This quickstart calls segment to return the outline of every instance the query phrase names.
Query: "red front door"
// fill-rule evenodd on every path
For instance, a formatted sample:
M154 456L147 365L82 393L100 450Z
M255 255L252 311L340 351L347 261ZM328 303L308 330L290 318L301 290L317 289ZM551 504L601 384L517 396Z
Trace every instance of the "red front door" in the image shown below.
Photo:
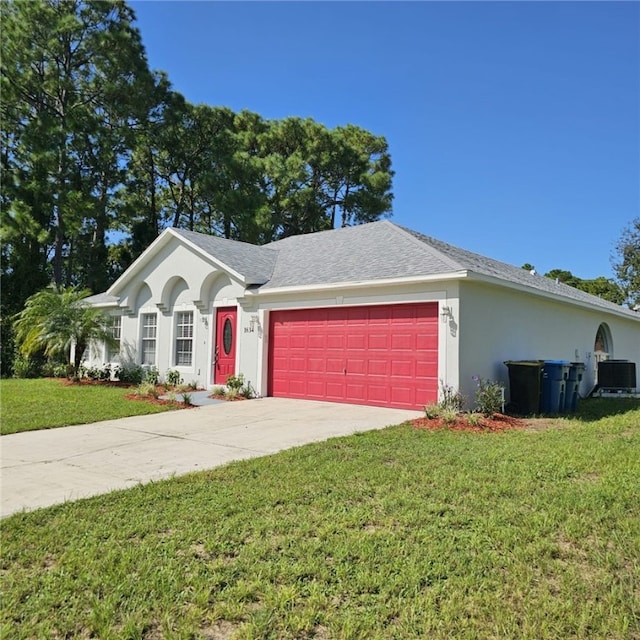
M234 306L216 309L215 344L213 363L213 376L214 384L225 385L229 375L235 375L237 310Z

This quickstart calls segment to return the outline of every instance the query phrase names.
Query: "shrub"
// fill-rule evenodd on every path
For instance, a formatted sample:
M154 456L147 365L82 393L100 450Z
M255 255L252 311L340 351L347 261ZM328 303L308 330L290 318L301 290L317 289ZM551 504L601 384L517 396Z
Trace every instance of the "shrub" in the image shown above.
M470 426L475 426L473 427L481 426L482 415L480 413L474 412L469 414L468 414L466 418L467 422Z
M53 367L53 372L52 370L53 377L60 378L70 377L73 373L73 366L68 364L58 364Z
M183 381L179 371L177 370L168 370L166 374L166 382L171 386L176 386L181 385Z
M237 375L231 375L227 377L226 384L231 390L235 390L237 394L244 385L245 383L244 375L241 373Z
M15 378L34 378L40 376L40 367L35 358L19 355L14 359L13 366L13 374Z
M159 372L157 367L153 366L146 370L144 377L144 381L152 384L157 385L159 381Z
M250 382L247 382L239 391L240 395L241 395L247 399L251 399L255 397L256 393Z
M434 419L439 417L441 410L440 406L436 403L429 403L425 408L426 419Z
M212 395L215 396L225 396L226 392L225 388L221 386L214 386L212 391Z
M456 412L460 412L464 406L465 400L464 396L452 386L444 384L441 380L440 400L439 403L440 408L447 410L452 410Z
M192 398L191 394L187 392L184 392L181 394L183 403L188 406L192 404Z
M446 424L453 424L456 420L459 412L452 408L441 408L439 416Z
M133 384L140 384L143 380L145 373L142 367L139 365L132 364L132 365L121 365L117 378L122 382Z
M158 393L156 387L153 383L147 382L141 382L136 388L134 393L138 396L143 397L149 397L158 398Z
M109 381L111 378L112 369L110 364L106 364L101 367L97 366L93 366L88 368L84 367L80 367L80 375L85 376L91 380L100 381Z
M489 416L502 411L504 399L503 388L498 382L487 380L474 376L473 378L476 383L477 387L475 395L476 405L477 411L481 413L485 416Z

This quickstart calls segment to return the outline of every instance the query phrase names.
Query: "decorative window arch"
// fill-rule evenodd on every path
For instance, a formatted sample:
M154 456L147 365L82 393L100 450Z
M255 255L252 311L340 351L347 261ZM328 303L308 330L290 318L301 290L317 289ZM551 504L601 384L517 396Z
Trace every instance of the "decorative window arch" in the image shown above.
M594 351L597 360L607 359L613 355L613 342L609 326L605 323L601 323L598 328L594 343Z

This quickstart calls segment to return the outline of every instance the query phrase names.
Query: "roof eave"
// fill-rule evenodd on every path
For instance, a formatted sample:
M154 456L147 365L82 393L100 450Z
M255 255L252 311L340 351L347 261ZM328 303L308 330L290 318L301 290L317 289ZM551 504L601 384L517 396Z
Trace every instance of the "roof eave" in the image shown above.
M467 271L458 271L438 274L381 279L318 284L298 285L250 290L245 291L245 297L261 297L281 295L292 295L311 292L340 291L364 288L382 288L392 286L458 280L467 277Z
M119 307L119 303L116 299L116 301L96 302L93 302L89 301L89 305L94 308L101 308L99 309L108 308L117 308Z

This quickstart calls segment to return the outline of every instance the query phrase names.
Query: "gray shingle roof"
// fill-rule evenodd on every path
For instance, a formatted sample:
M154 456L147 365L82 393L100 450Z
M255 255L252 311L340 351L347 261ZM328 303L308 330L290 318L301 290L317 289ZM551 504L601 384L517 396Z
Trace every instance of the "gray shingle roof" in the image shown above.
M420 241L449 257L464 270L500 279L508 283L513 283L536 289L543 292L563 297L605 309L625 312L634 317L640 317L637 313L593 295L541 275L533 275L527 270L480 255L454 246L411 230L399 227Z
M263 290L280 287L364 281L449 273L462 269L447 256L414 239L394 224L384 221L287 238L267 245L278 249L278 258L271 279L259 289Z
M179 229L171 230L241 276L254 291L269 291L277 288L313 286L386 280L467 273L490 277L502 281L507 285L516 285L591 306L621 313L640 320L639 314L590 294L539 275L533 275L523 269L465 250L385 220L362 225L291 237L262 246L255 245ZM117 302L118 298L103 293L87 299L95 304L106 304Z
M524 269L471 252L387 221L380 221L367 224L288 238L266 245L278 249L278 257L271 279L258 288L263 291L279 287L352 282L449 274L464 271L496 278L508 284L515 284L592 306L624 313L638 319L637 313L577 289L540 275L533 275Z
M277 252L266 246L256 246L251 244L185 230L174 228L173 231L201 249L209 255L221 262L246 279L247 284L262 284L268 281L273 271L276 259Z

